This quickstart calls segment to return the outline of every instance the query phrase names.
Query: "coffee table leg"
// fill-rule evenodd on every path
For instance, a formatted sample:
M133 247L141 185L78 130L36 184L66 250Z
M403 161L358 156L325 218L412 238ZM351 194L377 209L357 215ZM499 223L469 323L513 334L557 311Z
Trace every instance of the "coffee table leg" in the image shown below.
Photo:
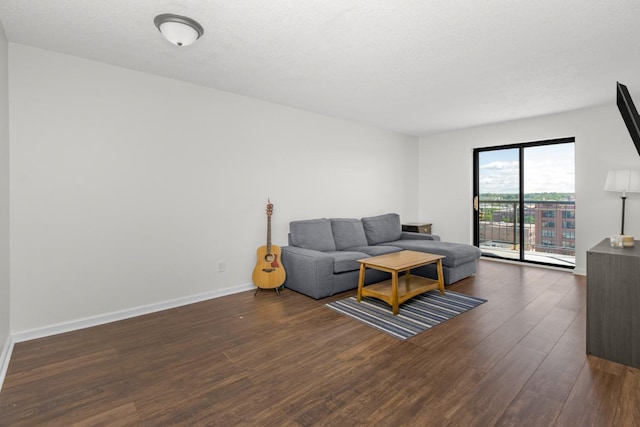
M362 296L362 292L364 284L365 272L365 264L361 262L360 269L358 282L357 301L361 303Z
M437 270L438 286L440 293L440 294L444 294L444 282L442 266L442 260L438 258L437 263Z
M398 295L398 273L399 272L395 271L392 274L392 303L393 315L397 315L399 310Z

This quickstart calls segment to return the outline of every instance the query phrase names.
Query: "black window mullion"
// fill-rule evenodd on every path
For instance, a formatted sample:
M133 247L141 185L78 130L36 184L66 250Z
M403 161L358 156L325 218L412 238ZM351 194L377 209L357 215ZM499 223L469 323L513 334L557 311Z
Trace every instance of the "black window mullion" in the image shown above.
M519 150L519 216L519 261L525 261L525 248L524 237L525 233L524 226L525 209L524 202L524 147L520 147Z

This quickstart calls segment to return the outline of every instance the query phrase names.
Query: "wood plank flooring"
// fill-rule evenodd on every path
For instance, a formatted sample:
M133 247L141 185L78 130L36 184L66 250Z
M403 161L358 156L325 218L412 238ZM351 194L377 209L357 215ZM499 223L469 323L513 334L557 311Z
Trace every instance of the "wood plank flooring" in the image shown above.
M480 260L477 275L452 285L449 289L489 299L487 303L411 339L399 341L323 306L328 301L353 295L355 291L318 301L285 289L279 298L274 292L247 292L74 332L16 344L0 398L0 426L165 426L169 425L260 426L640 426L640 370L585 355L586 278L567 272Z

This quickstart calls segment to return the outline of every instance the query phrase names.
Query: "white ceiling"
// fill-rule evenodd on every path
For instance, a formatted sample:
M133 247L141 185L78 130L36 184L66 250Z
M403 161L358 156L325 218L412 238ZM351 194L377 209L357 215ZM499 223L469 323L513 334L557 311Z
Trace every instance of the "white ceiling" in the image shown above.
M129 68L409 134L423 135L477 125L615 103L615 81L626 83L632 94L640 94L640 0L199 0L0 0L0 20L10 41ZM197 20L206 29L203 37L191 46L179 48L166 41L152 24L155 16L162 13L182 14Z

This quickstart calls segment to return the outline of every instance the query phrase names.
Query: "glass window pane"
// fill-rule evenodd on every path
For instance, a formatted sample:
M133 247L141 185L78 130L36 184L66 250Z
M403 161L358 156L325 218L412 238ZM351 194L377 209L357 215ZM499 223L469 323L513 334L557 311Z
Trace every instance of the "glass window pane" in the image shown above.
M512 259L519 259L519 238L518 219L520 171L519 162L519 149L502 149L480 152L478 157L479 191L479 245L485 254Z
M575 174L574 143L570 143L524 147L524 198L535 220L531 225L530 234L533 239L529 249L525 251L525 260L571 266L575 265Z

